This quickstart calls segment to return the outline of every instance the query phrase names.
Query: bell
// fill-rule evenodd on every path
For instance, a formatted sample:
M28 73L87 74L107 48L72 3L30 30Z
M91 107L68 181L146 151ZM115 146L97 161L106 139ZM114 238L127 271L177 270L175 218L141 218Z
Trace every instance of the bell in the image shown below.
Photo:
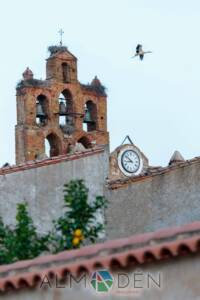
M67 116L66 119L66 124L70 125L71 127L73 124L73 117L71 116Z
M86 123L93 123L93 121L91 117L90 111L88 110L86 110L85 113L83 122Z
M62 115L66 115L66 106L64 102L62 100L59 105L59 113L62 117Z
M36 116L39 118L45 118L46 116L46 114L44 113L42 105L39 103L37 103L36 108Z

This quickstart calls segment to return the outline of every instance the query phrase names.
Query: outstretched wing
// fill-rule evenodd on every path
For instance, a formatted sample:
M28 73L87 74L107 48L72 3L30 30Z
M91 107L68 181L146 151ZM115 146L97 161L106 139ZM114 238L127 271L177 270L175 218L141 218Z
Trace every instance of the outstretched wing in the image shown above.
M140 44L138 44L136 48L136 53L139 54L142 50L142 45Z
M130 58L134 58L138 56L138 54L135 54L135 55Z
M152 53L152 51L144 51L144 54Z

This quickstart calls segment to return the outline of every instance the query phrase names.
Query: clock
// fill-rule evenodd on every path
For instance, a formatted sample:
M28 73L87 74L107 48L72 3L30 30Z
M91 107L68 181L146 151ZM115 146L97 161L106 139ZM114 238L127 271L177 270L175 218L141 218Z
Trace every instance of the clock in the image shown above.
M132 146L128 146L125 148L121 149L121 150L118 156L118 164L120 169L124 175L128 176L132 176L140 174L143 168L143 162L140 154L138 150Z

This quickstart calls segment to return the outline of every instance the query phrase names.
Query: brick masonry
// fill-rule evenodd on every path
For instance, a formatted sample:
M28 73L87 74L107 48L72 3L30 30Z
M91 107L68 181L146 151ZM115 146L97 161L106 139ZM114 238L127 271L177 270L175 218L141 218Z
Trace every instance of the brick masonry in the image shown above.
M40 80L34 79L32 71L28 68L23 74L23 80L17 85L17 114L16 137L16 164L35 159L45 153L45 137L49 140L51 151L51 156L58 155L62 155L68 153L77 142L82 143L85 148L93 147L96 145L109 145L109 134L107 131L107 97L104 88L96 77L90 85L84 85L79 82L77 78L77 59L74 55L70 53L66 47L57 47L56 51L52 52L47 60L46 69L46 80ZM71 104L70 113L72 117L73 127L73 133L68 133L64 132L59 123L60 114L59 97L62 92L65 94L67 93L71 95ZM94 121L93 128L89 125L89 130L85 131L83 128L83 123L85 112L85 105L88 101L92 102L96 112L91 112ZM42 96L45 100L45 111L46 117L45 122L39 124L36 122L37 110L37 99Z

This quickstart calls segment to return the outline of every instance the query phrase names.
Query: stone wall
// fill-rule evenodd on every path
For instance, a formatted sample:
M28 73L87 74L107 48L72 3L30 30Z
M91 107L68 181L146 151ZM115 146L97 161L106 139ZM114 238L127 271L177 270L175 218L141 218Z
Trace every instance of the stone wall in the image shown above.
M63 185L73 179L84 179L87 187L89 188L89 196L91 200L96 195L103 195L104 191L104 182L108 172L108 154L107 150L100 149L96 150L89 150L83 153L62 158L45 161L32 166L26 165L19 167L16 172L16 168L4 172L0 172L0 214L7 224L13 224L14 222L16 211L16 204L24 200L28 202L30 212L39 231L44 232L50 228L52 220L61 215L63 208Z
M193 164L186 163L181 167L176 167L168 170L162 174L144 177L139 180L125 184L118 188L114 189L107 189L106 196L109 200L109 206L106 212L107 230L107 235L108 239L112 239L149 231L156 231L161 228L185 224L196 220L200 220L200 162L198 158Z
M128 236L132 234L154 231L162 228L189 223L196 220L200 220L200 158L191 163L187 162L180 166L170 167L161 174L149 176L138 177L136 181L125 183L115 189L105 188L105 179L108 175L108 169L109 165L108 158L108 150L95 150L88 150L85 154L77 155L72 159L69 157L56 163L51 162L43 166L38 165L34 167L28 166L25 170L23 166L16 171L11 170L9 174L0 172L0 213L6 223L13 224L16 211L16 204L24 200L28 201L31 214L39 231L47 231L51 226L51 221L62 213L63 197L63 185L71 179L80 178L84 179L90 191L90 199L96 194L103 195L104 193L109 203L106 212L106 230L107 238L111 239Z

